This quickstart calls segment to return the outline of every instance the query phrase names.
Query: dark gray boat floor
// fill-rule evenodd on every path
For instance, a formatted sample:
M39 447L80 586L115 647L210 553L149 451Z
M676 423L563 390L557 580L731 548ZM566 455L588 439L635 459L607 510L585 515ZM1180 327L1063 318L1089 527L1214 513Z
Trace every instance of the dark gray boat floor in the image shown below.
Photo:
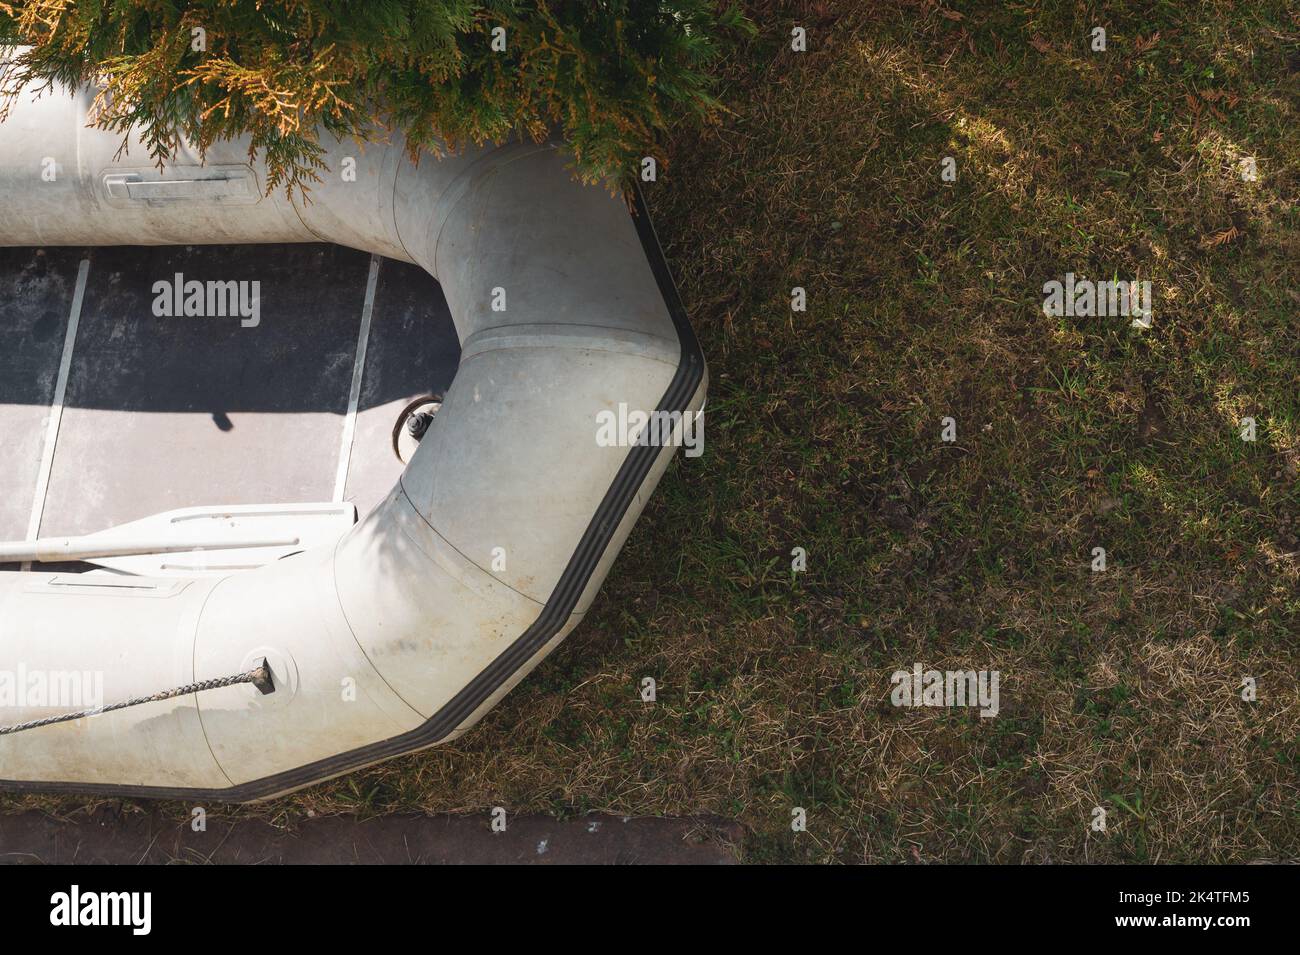
M459 345L441 290L424 271L405 263L376 258L373 305L363 322L373 257L334 245L314 245L0 249L0 540L24 540L35 526L42 537L90 533L176 507L353 500L363 515L380 501L403 470L390 445L398 413L415 398L446 391L459 361ZM157 317L155 283L175 281L178 273L184 282L248 282L245 292L258 291L258 322L235 315ZM79 313L74 309L83 262L85 275ZM360 373L360 388L352 409L353 377ZM61 376L66 382L61 406L58 401Z

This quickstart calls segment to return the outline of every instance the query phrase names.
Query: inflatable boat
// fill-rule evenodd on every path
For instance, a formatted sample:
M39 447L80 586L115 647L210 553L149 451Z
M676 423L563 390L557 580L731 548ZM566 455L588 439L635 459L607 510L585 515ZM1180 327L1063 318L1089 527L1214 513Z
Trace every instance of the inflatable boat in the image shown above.
M707 372L639 195L633 203L575 181L554 143L483 146L413 163L399 134L378 136L363 146L322 135L324 164L307 197L274 189L242 140L154 166L143 143L87 126L93 92L28 91L0 125L0 243L12 268L64 268L56 303L40 311L8 280L0 289L0 320L19 344L0 357L0 445L31 450L5 491L28 526L0 538L0 672L0 789L242 801L263 799L455 738L471 727L580 623L654 488L704 408ZM222 499L191 499L214 466L194 444L162 437L151 452L131 443L132 405L115 409L124 429L117 443L92 427L75 436L77 376L131 364L119 353L123 336L216 309L238 341L267 342L276 332L269 285L242 285L274 262L246 254L238 275L135 268L126 249L108 278L82 256L86 248L243 246L328 249L369 262L362 321L374 310L376 268L419 268L441 287L459 351L446 390L403 398L400 412L365 429L353 413L371 383L359 358L350 385L341 456L325 441L300 442L293 457L336 480L339 492L298 500L227 474ZM344 295L323 291L349 260L320 253L280 269L297 275L323 338ZM148 468L179 506L118 521L103 502L130 496L130 475ZM116 333L94 336L85 325L87 271L99 297L148 288L148 308L118 306ZM179 366L140 361L126 373L147 394L157 378L207 374L205 352L195 351ZM312 350L313 325L296 332L302 349L280 348L244 388L266 388ZM269 403L256 420L213 410L214 435L274 427L276 407ZM392 466L397 483L366 498L347 491L367 467L373 476ZM37 339L57 361L37 376L16 358ZM84 473L91 454L123 469L118 482ZM86 516L76 526L60 522L59 496ZM632 421L616 441L599 437L603 425ZM420 360L419 335L394 351Z

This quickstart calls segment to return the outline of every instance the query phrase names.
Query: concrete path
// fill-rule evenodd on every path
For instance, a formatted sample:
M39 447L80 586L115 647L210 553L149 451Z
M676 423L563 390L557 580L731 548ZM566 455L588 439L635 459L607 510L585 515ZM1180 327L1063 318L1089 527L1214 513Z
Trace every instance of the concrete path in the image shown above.
M734 864L743 833L739 824L719 820L642 818L594 815L566 821L531 816L507 817L505 832L493 833L489 816L385 816L360 821L346 816L305 819L286 830L258 820L224 821L213 813L207 817L207 832L192 832L190 825L161 820L143 813L118 813L104 807L92 814L59 819L35 811L0 817L0 862L12 864L158 864L163 863L278 864Z

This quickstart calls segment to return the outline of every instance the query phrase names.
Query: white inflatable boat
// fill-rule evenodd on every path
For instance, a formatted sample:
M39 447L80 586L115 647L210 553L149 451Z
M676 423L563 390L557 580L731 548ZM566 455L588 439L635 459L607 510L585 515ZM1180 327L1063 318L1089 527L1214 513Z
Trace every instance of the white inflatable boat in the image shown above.
M707 372L639 197L634 212L603 189L579 185L552 144L486 147L412 164L400 138L360 146L323 137L329 153L307 200L266 191L265 171L238 140L156 169L142 144L86 126L92 92L23 94L0 127L0 245L58 252L63 247L332 243L421 267L440 283L460 344L459 363L446 393L410 404L393 435L407 466L383 499L270 502L233 484L226 500L193 499L165 514L50 535L50 513L0 548L0 583L0 788L224 800L262 799L454 738L470 727L580 623L641 510L704 403ZM105 493L101 480L76 488L78 446L65 447L58 432L69 368L65 357L48 403L16 408L43 438L36 514L49 488L50 458L90 508ZM172 310L211 307L211 286L182 275L134 274L124 265L113 282L150 286L157 296L152 314L124 315L122 322L156 323ZM158 448L158 468L174 467L173 496L204 463L179 446ZM99 682L91 705L79 709L48 688L71 675ZM246 300L238 334L256 335L269 325ZM630 421L629 440L599 440L602 424ZM84 295L85 263L68 290L74 317ZM24 301L0 299L0 315L24 316ZM0 414L0 446L18 447L17 437ZM0 359L14 392L26 384Z

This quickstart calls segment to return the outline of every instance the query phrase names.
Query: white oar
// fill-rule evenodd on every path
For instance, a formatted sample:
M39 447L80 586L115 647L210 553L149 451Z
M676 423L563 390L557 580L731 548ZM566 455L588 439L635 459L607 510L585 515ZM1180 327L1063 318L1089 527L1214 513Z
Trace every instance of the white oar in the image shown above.
M261 566L310 548L334 543L356 522L356 510L352 504L244 505L190 508L166 512L89 535L39 539L34 541L0 542L0 563L86 561L131 574L151 576L224 573ZM166 555L187 555L190 559L166 560Z
M297 546L301 540L297 537L286 537L259 539L192 540L158 539L91 535L80 537L47 538L34 541L0 542L0 562L39 562L88 561L100 558L111 558L152 554L164 554L271 547Z

